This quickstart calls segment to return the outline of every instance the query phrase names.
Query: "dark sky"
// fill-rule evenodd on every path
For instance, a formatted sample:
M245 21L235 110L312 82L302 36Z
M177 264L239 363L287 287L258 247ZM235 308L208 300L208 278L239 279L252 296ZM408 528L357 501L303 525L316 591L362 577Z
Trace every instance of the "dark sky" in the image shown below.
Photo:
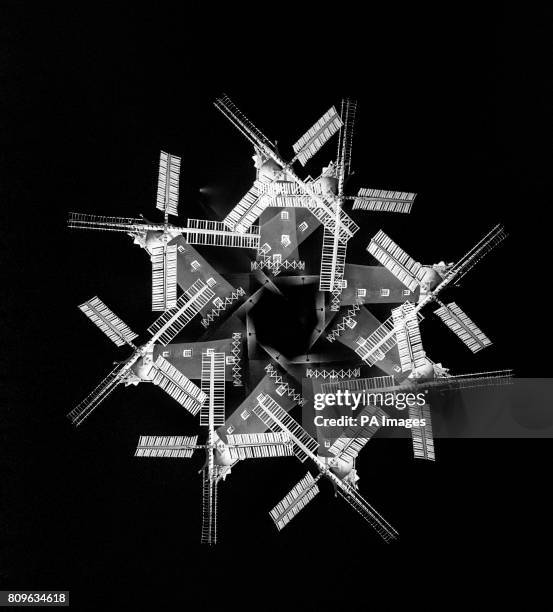
M294 602L329 602L342 588L369 602L374 596L366 575L406 582L414 568L442 567L467 554L470 560L460 574L451 567L452 588L480 574L478 567L497 562L496 547L527 547L527 520L540 535L550 530L541 474L551 445L526 441L438 441L436 465L413 464L409 448L382 440L361 462L361 490L402 534L401 542L386 548L325 487L319 500L277 537L266 513L306 471L295 461L237 469L221 494L221 544L215 552L199 548L201 491L198 465L155 465L137 469L132 457L136 436L161 426L180 434L189 423L173 410L160 417L155 388L120 393L77 433L63 416L107 370L116 353L82 321L75 305L96 293L120 309L133 329L149 324L149 269L142 253L123 240L102 235L74 235L64 229L68 210L105 214L152 216L156 160L161 148L182 156L181 216L201 215L200 187L211 187L210 205L227 211L249 187L253 176L248 142L211 106L214 96L226 91L251 119L285 151L331 105L347 94L359 100L359 120L354 149L355 185L414 190L420 195L410 219L382 219L381 227L412 253L455 260L499 220L506 224L510 241L469 277L458 299L495 341L495 347L466 368L514 367L518 376L550 376L546 358L549 243L546 232L551 196L550 72L548 63L551 14L508 11L399 9L352 10L351 6L307 6L259 3L248 8L202 4L177 8L157 5L146 10L105 4L48 7L9 2L2 7L0 196L3 215L2 258L7 274L1 309L7 338L3 357L2 486L0 549L0 580L6 587L71 589L75 609L106 609L100 600L112 590L119 605L161 592L168 610L195 600L246 601L261 596L290 603L292 585L302 593ZM466 355L453 342L445 344L456 364L465 364ZM378 227L363 219L366 242Z

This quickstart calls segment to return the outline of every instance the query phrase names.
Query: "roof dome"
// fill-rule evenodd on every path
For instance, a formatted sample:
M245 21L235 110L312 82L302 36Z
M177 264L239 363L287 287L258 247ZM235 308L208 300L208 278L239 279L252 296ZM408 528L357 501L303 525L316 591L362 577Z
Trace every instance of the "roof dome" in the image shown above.
M343 458L336 458L330 461L330 468L333 473L341 479L343 479L352 471L353 467L353 459L347 460Z
M409 378L414 378L418 380L426 380L434 378L434 365L429 359L425 358L425 363L412 371Z
M421 291L425 293L431 291L436 288L439 283L441 282L442 278L438 272L434 269L429 267L423 267L420 272L422 276L420 283L421 285Z
M163 244L162 237L164 232L160 231L147 231L146 234L145 243L147 248L150 249L164 245Z
M139 359L133 367L133 371L141 380L146 381L152 380L154 376L154 371L152 368L152 360L151 355L145 355L143 358Z
M333 195L337 194L338 188L338 181L336 177L330 176L323 176L317 181L321 187L323 194L327 195Z
M230 455L229 448L223 443L221 442L217 444L214 453L214 460L217 465L222 466L228 466L232 464L233 460Z
M258 174L261 179L261 176L266 177L272 180L276 179L277 174L281 172L281 168L273 159L268 159L259 167Z

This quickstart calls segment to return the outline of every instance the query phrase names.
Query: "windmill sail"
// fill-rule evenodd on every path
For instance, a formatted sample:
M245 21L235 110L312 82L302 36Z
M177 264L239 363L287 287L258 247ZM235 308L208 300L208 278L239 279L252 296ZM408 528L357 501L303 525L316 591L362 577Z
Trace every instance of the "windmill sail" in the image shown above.
M343 486L337 489L338 494L369 524L382 537L385 542L389 542L397 538L399 534L375 509L371 507L357 491L351 486L340 481Z
M351 157L353 138L353 134L357 105L356 100L346 98L342 100L340 117L342 118L343 126L339 135L337 163L336 162L338 181L338 192L339 198L343 196L344 185L351 172Z
M319 286L319 291L331 291L335 288L336 282L341 282L344 274L347 249L347 243L343 244L339 241L338 230L339 226L335 226L335 232L329 231L328 227L324 227Z
M359 337L355 351L363 360L368 365L373 365L384 358L387 352L389 352L397 343L396 327L394 321L393 314L366 338ZM402 307L411 306L411 302L405 302ZM422 315L417 311L417 318L422 321Z
M165 216L170 215L178 215L179 181L181 158L161 151L160 156L156 208L164 212Z
M246 248L258 249L260 240L259 230L259 226L251 226L247 233L241 233L234 231L230 231L227 225L223 222L200 219L189 219L187 221L187 226L185 234L187 243L192 245L197 244L209 246L216 246Z
M416 262L409 256L381 230L373 238L366 249L385 267L413 292L419 286L418 275L422 267L420 263Z
M319 492L319 488L316 481L310 473L306 473L308 474L298 482L294 487L269 513L279 531L291 521Z
M367 365L371 366L385 358L386 353L394 347L397 342L397 338L394 332L395 328L392 315L366 338L360 336L357 341L357 345L355 351L363 360Z
M258 218L270 202L269 198L265 196L265 187L268 180L256 180L253 185L232 210L228 214L223 221L226 226L232 230L242 233L247 232Z
M161 388L194 416L198 413L202 404L206 398L206 394L194 384L183 374L161 356L159 356L150 371L153 375L152 382Z
M443 304L435 313L461 340L474 354L492 344L490 340L466 314L453 302L446 305Z
M417 315L413 313L414 307L411 303L407 303L402 306L392 310L392 318L393 318L402 372L413 370L423 366L426 362L426 355L422 343Z
M143 231L147 229L147 225L142 218L132 218L94 215L82 213L76 213L69 213L68 227L74 229L84 229L104 231L115 231L129 233Z
M494 371L466 374L452 376L440 377L417 385L422 388L436 388L439 390L451 390L497 386L502 386L512 384L512 370L500 370Z
M111 340L119 347L125 344L132 345L132 341L138 336L97 297L93 297L79 306L79 309Z
M365 188L361 188L356 197L348 198L354 201L352 210L363 210L377 212L390 212L406 214L410 212L416 196L416 193Z
M151 249L152 275L152 311L165 311L174 308L177 302L177 245L169 245L165 244Z
M348 390L358 392L366 391L369 392L388 390L394 387L396 383L393 375L387 375L385 376L377 376L369 378L355 378L344 380L333 381L322 383L321 390L324 393L334 393L339 390Z
M217 109L231 121L247 139L267 157L271 157L274 149L274 145L246 116L232 101L226 94L221 97L216 99L214 103Z
M170 458L190 458L196 448L198 436L140 436L138 445L134 455L137 457Z
M202 393L206 399L202 406L200 414L200 425L214 427L218 427L224 425L225 421L225 353L205 352L202 355L201 384ZM212 416L214 422L210 423L210 415Z
M117 365L96 387L89 395L72 410L66 415L76 427L81 424L115 388L122 380L121 374L125 366Z
M295 153L295 158L304 166L310 158L314 156L318 151L340 128L343 124L341 119L334 107L332 107L292 146Z
M305 194L305 190L295 182L287 180L274 180L266 184L265 191L269 206L276 207L299 207L304 208L317 205L316 203L310 196Z
M507 237L504 227L499 223L464 256L448 271L442 285L446 285L453 281L458 284L461 279L480 261Z
M283 431L289 434L294 443L294 453L302 463L313 454L315 450L319 447L319 443L314 440L282 407L267 394L259 394L257 397L257 406L252 410L266 426L273 432Z
M382 422L382 418L387 414L380 408L375 405L368 405L361 410L357 418L357 422L361 423L364 417L368 417L364 425L356 425L347 427L342 433L340 437L328 448L329 452L335 456L344 459L355 459L366 444L377 432ZM371 417L376 417L377 424L371 422Z
M148 329L149 333L153 335L152 340L157 340L164 346L171 342L176 335L197 315L216 294L199 278L193 285L181 295L177 301L176 307L166 312L157 319Z
M227 435L228 449L231 458L243 460L253 458L280 457L293 455L293 446L289 435L283 432L271 432L267 433L233 434Z
M203 484L202 491L203 495L202 504L202 523L201 542L205 544L214 545L217 543L217 480L209 475L211 470L203 469Z
M434 461L435 457L434 445L430 407L426 403L422 406L415 405L409 407L409 418L418 420L420 422L423 418L426 425L413 426L411 432L413 445L414 457L427 460Z

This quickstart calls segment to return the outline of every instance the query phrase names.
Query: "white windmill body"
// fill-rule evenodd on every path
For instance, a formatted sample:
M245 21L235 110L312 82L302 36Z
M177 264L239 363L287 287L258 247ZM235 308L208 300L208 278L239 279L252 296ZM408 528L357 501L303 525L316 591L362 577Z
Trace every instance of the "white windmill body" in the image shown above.
M474 354L492 343L482 332L454 302L444 306L437 296L451 284L457 284L468 271L507 237L502 225L497 225L463 257L456 264L449 266L439 282L430 290L426 290L412 311L412 315L418 315L422 308L432 302L436 302L441 306L435 312ZM372 240L367 249L372 254L402 282L413 291L420 283L418 276L421 272L425 275L424 267L411 258L381 231ZM368 337L363 339L356 351L366 364L373 365L397 344L393 315Z
M75 213L70 214L69 227L126 233L150 255L152 270L152 310L163 312L148 329L150 337L144 344L135 345L136 334L96 296L79 306L83 313L119 347L128 345L133 353L115 367L68 416L75 425L80 425L118 385L155 384L189 412L206 431L205 444L198 444L198 436L141 435L136 451L138 457L189 459L197 449L206 452L202 469L202 543L213 545L218 541L217 524L218 485L224 481L239 460L293 456L316 467L316 476L308 472L269 513L279 531L320 493L318 483L323 477L331 482L335 491L387 542L397 539L398 533L359 493L356 461L360 452L376 433L386 413L376 404L368 404L357 413L359 423L365 416L378 417L363 425L347 428L324 449L287 411L306 401L273 365L265 367L266 375L240 406L237 413L226 419L226 383L232 374L234 386L242 386L240 363L241 333L233 333L232 349L201 345L201 385L194 384L199 372L179 371L164 348L200 313L203 327L220 320L221 313L245 295L243 288L235 289L187 246L193 244L254 249L259 255L251 270L303 269L295 255L301 236L290 240L290 232L281 233L281 252L261 240L261 227L255 223L267 208L293 208L314 219L308 235L320 224L324 225L318 291L330 293L330 311L338 311L342 303L348 242L360 229L344 208L352 200L354 211L410 213L416 194L361 187L356 195L347 195L345 185L352 175L351 158L357 101L344 98L339 113L333 106L292 146L293 156L286 162L275 145L224 95L214 104L254 146L255 182L223 220L188 219L186 227L170 224L169 217L178 215L180 158L161 151L155 207L164 215L161 223L150 223L143 218L105 217ZM455 389L502 384L511 377L510 370L455 376L427 356L420 334L421 310L432 301L439 306L434 312L474 354L492 343L455 302L445 304L440 301L441 292L457 282L507 235L499 224L455 264L421 265L380 230L366 247L379 263L405 287L419 295L393 309L387 320L353 339L348 344L367 366L383 362L388 352L396 347L388 365L398 375L360 379L361 368L334 370L305 369L308 376L328 378L320 387L327 392L333 389L403 391L409 389ZM430 405L409 407L409 418L424 420L426 425L412 428L414 457L435 460ZM327 164L317 178L302 178L293 168L296 161L305 166L334 135L338 136L337 158ZM327 337L331 342L351 332L362 318L363 304L356 297L340 323ZM276 360L282 357L252 337L247 346L258 345ZM285 210L279 220L293 224ZM298 223L298 232L307 231L307 222ZM246 336L251 336L249 319L246 315ZM184 292L178 297L177 283ZM326 296L319 295L323 307ZM286 370L284 357L279 363Z

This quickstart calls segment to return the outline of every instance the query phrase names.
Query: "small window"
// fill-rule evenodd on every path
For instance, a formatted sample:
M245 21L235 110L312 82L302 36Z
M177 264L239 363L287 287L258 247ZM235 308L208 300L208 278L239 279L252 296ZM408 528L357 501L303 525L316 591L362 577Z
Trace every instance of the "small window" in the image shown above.
M163 351L162 354L163 358L168 357L170 356L170 351Z
M412 292L408 289L403 289L403 296L409 296L411 293Z
M366 297L367 292L366 289L362 288L358 288L357 291L357 296L360 297Z
M343 289L347 288L348 284L348 281L345 279L341 279L343 280L337 281L339 282L342 289Z
M391 290L382 288L380 291L380 295L383 297L389 297L390 295L390 291Z
M249 417L250 416L250 412L246 409L240 415L243 420L247 420Z
M192 357L192 350L190 349L184 349L182 354L184 358L185 357Z
M280 254L274 254L273 257L273 262L276 263L281 263L282 261L282 255Z
M226 365L233 365L235 362L235 357L233 356L226 356Z
M185 247L183 245L179 245L178 248L178 252L183 253L185 251Z
M206 350L206 354L209 355L213 355L214 353L214 349L212 348L210 348Z
M284 395L286 392L286 387L285 385L281 385L276 389L276 393L280 396Z
M215 285L216 283L215 279L213 277L209 277L206 282L209 288Z
M289 212L287 211L282 211L281 214L281 219L284 220L288 220L289 218Z
M345 320L345 324L351 329L355 328L356 324L357 326L357 322L356 320L352 318L349 318Z
M227 434L231 434L235 431L235 427L231 425L227 429Z
M201 266L199 262L196 260L195 260L191 262L191 267L193 271L194 271L198 270Z
M289 246L291 243L290 236L288 235L283 235L285 234L281 235L281 244L285 247Z
M363 346L366 342L366 339L361 336L359 336L356 341L356 342L359 346Z
M397 365L394 365L393 369L397 372L401 372L401 368Z
M325 439L324 442L324 447L326 448L330 448L331 444L331 441L327 439Z
M212 302L216 308L220 308L223 304L223 302L221 298L220 297L216 297Z
M302 232L303 232L308 228L308 224L304 221L298 227L298 229Z
M268 243L264 243L260 249L260 251L264 253L265 254L271 251L271 247Z

